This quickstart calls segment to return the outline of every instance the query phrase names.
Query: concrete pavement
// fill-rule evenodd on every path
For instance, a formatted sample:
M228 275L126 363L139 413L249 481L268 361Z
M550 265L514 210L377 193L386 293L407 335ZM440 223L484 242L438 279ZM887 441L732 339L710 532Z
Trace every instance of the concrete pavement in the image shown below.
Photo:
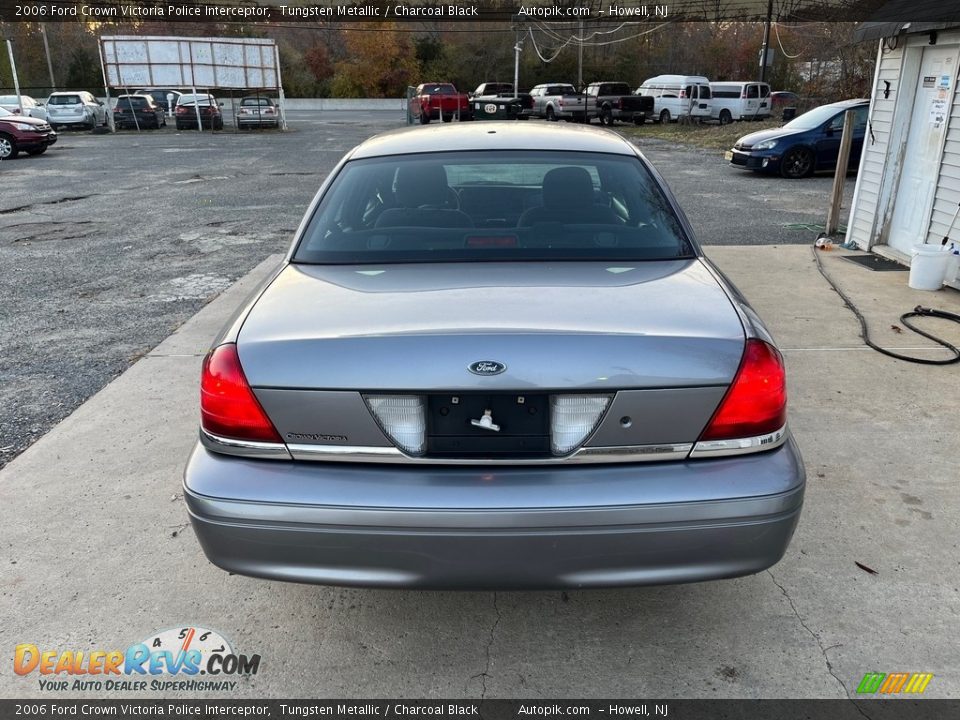
M15 644L30 642L52 649L121 649L166 628L197 624L220 631L240 652L262 654L261 671L236 691L242 697L843 697L852 694L865 671L934 672L926 696L960 698L955 639L960 632L960 558L956 529L960 517L956 428L960 365L939 368L902 363L863 348L855 319L816 271L809 246L758 247L710 246L709 254L753 302L782 346L788 363L792 427L807 461L809 487L802 522L784 560L769 572L735 580L671 587L564 593L441 593L358 590L279 584L229 575L207 563L189 528L180 490L181 469L196 435L199 362L216 330L279 258L273 255L0 471L0 650L0 697L65 697L83 693L44 693L33 676L14 676L10 660ZM846 262L835 251L822 255L826 268L866 313L878 342L892 348L926 348L923 338L890 330L901 313L920 303L960 313L960 292L924 293L908 289L906 272L875 273ZM938 322L935 332L958 344L960 327ZM855 561L878 571L868 575Z

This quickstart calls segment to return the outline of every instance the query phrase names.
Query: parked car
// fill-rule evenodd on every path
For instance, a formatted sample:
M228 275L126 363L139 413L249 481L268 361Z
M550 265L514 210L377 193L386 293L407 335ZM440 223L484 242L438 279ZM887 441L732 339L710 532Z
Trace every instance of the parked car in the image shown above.
M858 166L866 131L869 107L869 99L843 101L818 107L796 118L780 128L751 133L740 138L726 156L732 165L760 172L779 172L783 177L792 179L806 177L817 171L836 170L845 112L850 108L856 111L850 157L850 168Z
M712 113L710 104L712 96L709 81L706 77L700 76L672 75L660 75L648 79L636 90L636 94L654 98L654 122L668 123L682 118L695 119L708 119Z
M654 98L637 95L632 92L629 85L624 82L595 82L588 85L585 91L586 100L587 122L595 118L603 125L611 126L617 121L641 124L654 113Z
M409 102L411 116L421 124L428 124L431 120L440 119L444 122L448 122L459 116L460 121L472 119L470 100L467 94L459 93L454 85L450 83L425 83L418 86Z
M175 120L177 130L190 129L198 129L198 109L202 127L217 130L223 129L223 119L221 106L213 95L208 93L200 93L196 94L183 94L178 98L175 110Z
M0 95L0 108L4 109L14 114L21 114L47 121L47 112L43 104L31 97L26 95L6 95Z
M473 92L469 93L469 98L489 96L496 96L508 93L512 95L513 91L513 84L504 82L486 82L480 84Z
M122 95L117 98L117 102L114 109L114 125L119 128L156 129L166 125L165 113L150 95Z
M179 98L182 94L181 91L170 89L139 89L133 94L142 95L150 95L161 108L164 112L169 114L175 107Z
M775 91L770 93L771 114L779 116L785 123L793 119L799 114L809 109L810 101L802 98L796 93L788 91Z
M236 117L238 128L251 127L279 127L280 118L278 105L271 98L263 95L243 97L240 102Z
M339 585L445 588L575 588L688 582L758 573L781 559L799 518L805 481L802 459L787 427L784 363L768 332L740 294L703 254L673 195L636 147L618 134L582 127L505 122L399 129L365 141L334 168L307 211L286 261L218 337L201 368L200 437L184 473L184 496L199 543L210 560L230 572L280 580Z
M519 107L515 109L511 106L508 115L512 119L528 119L532 116L533 100L530 92L522 90L514 92L514 87L512 83L494 82L487 82L480 85L469 95L472 105L471 115L476 119L478 107L476 101L481 101L485 99L492 99L496 102L505 99L514 99L518 101Z
M800 96L796 93L788 91L774 91L770 93L771 107L773 111L781 110L785 107L798 107L801 102Z
M531 114L535 117L542 117L549 121L555 121L562 118L566 119L570 109L569 103L566 112L563 107L563 97L576 98L577 102L582 102L582 97L578 95L577 91L574 85L566 83L546 83L535 86L530 92L532 103Z
M765 119L771 115L770 86L766 83L747 81L709 82L711 94L711 118L718 121L723 126L735 120L752 120Z
M97 126L106 125L107 121L107 107L89 92L81 91L52 92L47 101L47 112L49 124L55 130L61 127L78 127L86 129L93 129Z
M0 107L0 161L14 159L21 150L30 155L39 155L44 153L48 147L56 143L57 139L57 134L46 121L39 118L27 117L12 113Z

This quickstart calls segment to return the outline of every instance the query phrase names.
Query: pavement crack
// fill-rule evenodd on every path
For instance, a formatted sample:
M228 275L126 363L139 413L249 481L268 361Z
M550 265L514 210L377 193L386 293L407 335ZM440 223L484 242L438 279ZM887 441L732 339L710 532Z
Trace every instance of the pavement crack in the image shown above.
M69 196L49 201L39 202L7 209L0 209L0 215L9 214L30 210L37 207L48 205L55 205L67 202L77 201L93 197L93 195L83 195L79 196Z
M489 671L491 666L491 648L493 644L496 630L502 618L498 605L496 591L493 594L493 606L496 613L496 617L490 629L488 640L485 647L485 668L481 673L471 676L471 679L481 678L481 690L480 701L485 700L487 691L486 680L490 675Z
M828 656L828 651L841 646L841 643L825 647L818 633L813 631L800 614L793 600L785 588L776 578L771 571L767 570L766 572L788 602L793 612L800 624L815 640L823 657L827 671L837 681L847 698L862 716L871 720L851 695L845 683L835 670Z

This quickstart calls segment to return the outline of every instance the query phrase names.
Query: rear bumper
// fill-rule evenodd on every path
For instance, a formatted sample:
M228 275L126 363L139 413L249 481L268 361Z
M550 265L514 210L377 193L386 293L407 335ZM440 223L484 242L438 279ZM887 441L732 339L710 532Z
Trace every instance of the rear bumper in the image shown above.
M184 477L185 497L195 532L209 560L227 571L269 579L336 585L432 588L576 588L678 583L742 576L766 569L782 558L800 516L805 480L802 462L792 439L778 449L757 455L677 463L568 467L504 468L404 467L251 460L217 455L198 445L189 460Z

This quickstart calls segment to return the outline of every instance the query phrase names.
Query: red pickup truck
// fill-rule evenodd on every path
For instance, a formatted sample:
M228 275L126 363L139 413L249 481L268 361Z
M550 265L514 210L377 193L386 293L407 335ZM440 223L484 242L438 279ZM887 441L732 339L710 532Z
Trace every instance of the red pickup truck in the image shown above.
M470 102L467 94L459 93L452 83L424 83L417 87L414 96L409 100L411 116L422 124L427 124L432 119L441 119L445 122L449 122L459 115L459 120L468 120L472 119Z

